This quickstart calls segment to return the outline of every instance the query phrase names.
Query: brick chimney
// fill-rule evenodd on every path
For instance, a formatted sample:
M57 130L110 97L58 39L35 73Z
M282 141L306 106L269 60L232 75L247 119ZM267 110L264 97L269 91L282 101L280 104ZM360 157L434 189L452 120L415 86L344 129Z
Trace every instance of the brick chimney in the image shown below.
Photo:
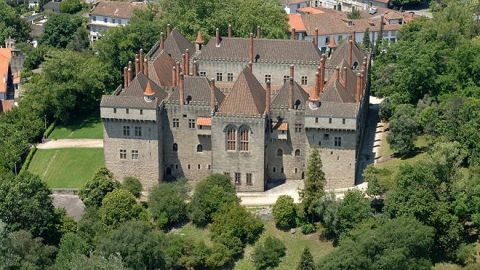
M290 78L294 79L294 65L290 65L289 69L290 73Z
M231 38L232 36L232 26L230 23L228 26L228 38Z
M202 35L200 31L198 31L196 40L197 50L201 50L204 42Z
M296 39L296 30L297 29L293 28L291 30L291 39L294 40Z
M129 60L127 72L128 78L128 85L130 85L130 81L131 83L133 77L132 70L132 62L130 61Z
M124 67L123 71L124 83L124 88L127 88L128 86L128 74L127 67Z
M354 43L356 43L356 31L353 31L352 34L352 38L351 38Z
M250 62L253 63L254 61L254 46L253 33L250 33L250 39L249 54Z
M176 81L178 86L179 80L179 76L181 72L180 63L179 61L176 61Z
M359 73L357 73L356 90L355 100L356 102L360 102L360 98L362 89L362 81L361 74Z
M160 50L164 50L164 32L161 32L160 35Z
M315 28L315 33L313 42L316 48L317 46L318 48L318 41L319 35L318 28Z
M319 85L320 77L319 72L316 72L316 77L315 75L316 80L315 85L311 91L310 90L309 99L312 102L318 102L319 100L319 94L320 90Z
M177 67L173 66L172 71L172 85L173 87L177 86L177 75L176 68Z
M148 63L147 59L145 59L143 65L143 71L144 75L148 78L149 75L148 70Z
M351 70L353 66L353 41L351 40L348 41L349 48L348 63Z
M259 26L257 26L256 31L256 37L257 39L261 38L261 27Z
M338 81L340 79L339 72L340 68L337 66L336 66L334 71L333 78Z
M144 53L143 49L140 49L139 54L139 62L140 72L143 72L144 55Z
M183 111L183 106L185 102L185 93L184 78L184 74L182 73L180 73L179 78L179 102L181 110Z
M215 95L215 80L213 77L210 81L210 111L213 112L215 111L216 102Z
M249 60L248 66L251 72L253 71L253 63L250 61Z
M196 60L194 58L192 67L193 71L193 76L198 76L198 64Z
M167 35L170 35L171 33L171 29L172 31L171 26L170 24L169 24L167 24Z
M219 47L220 45L220 35L219 28L216 28L216 47Z
M343 81L343 85L346 89L347 87L347 67L343 67L342 70Z
M189 49L186 49L185 56L185 74L190 75L190 56Z
M320 66L319 83L319 92L323 92L324 88L325 78L325 55L323 54L320 60Z
M138 74L140 71L140 64L138 54L136 54L135 57L135 74Z
M293 109L293 98L294 100L293 94L294 82L293 78L290 78L289 81L288 98L288 107L289 109Z
M266 114L270 114L270 106L271 100L270 102L271 96L271 84L270 80L267 80L266 85L266 96L265 103L266 101L265 108L265 112Z

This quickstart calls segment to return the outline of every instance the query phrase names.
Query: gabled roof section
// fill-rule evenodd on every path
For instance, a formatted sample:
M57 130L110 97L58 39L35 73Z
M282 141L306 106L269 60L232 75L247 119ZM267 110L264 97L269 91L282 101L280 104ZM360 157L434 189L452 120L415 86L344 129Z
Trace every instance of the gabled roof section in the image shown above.
M266 39L259 39L255 38L253 42L254 52L254 57L256 62L281 62L285 64L305 63L320 64L321 51L315 47L311 41L300 40ZM203 48L201 54L196 58L200 60L219 59L249 62L249 54L250 42L249 38L234 38L222 37L220 44L217 48L215 39L211 39L209 43Z
M188 49L191 55L193 55L195 51L195 49L194 45L183 36L177 29L173 29L166 39L164 44L166 53L170 55L174 60L180 61L182 57L182 54L185 53L186 49Z
M219 108L219 112L223 114L244 115L262 115L265 111L265 102L266 92L262 86L252 73L250 69L247 66L239 75L233 86L231 91Z
M171 57L164 51L161 51L159 56L155 59L153 61L149 61L148 66L149 64L149 77L158 85L162 87L170 87L173 85L172 78L172 69L175 65L175 60Z
M167 93L159 86L153 81L148 78L142 73L138 73L134 79L130 82L129 86L120 93L120 96L137 97L141 97L143 98L145 90L147 87L147 82L150 81L150 85L154 93L153 97L157 97L159 100L163 100L167 97Z
M134 9L146 9L147 7L146 2L133 2L127 1L129 2L115 1L100 1L96 7L92 10L90 14L93 15L112 17L130 19L133 15Z
M209 105L211 92L210 88L210 84L207 78L203 76L184 76L184 95L186 99L190 96L192 104ZM180 87L176 86L168 99L169 102L179 102L179 88ZM217 104L221 104L226 96L222 93L219 89L215 87L215 97Z
M327 83L323 92L320 98L321 101L327 101L341 103L356 103L355 96L357 77L355 73L350 69L347 66L346 61L342 61L340 68L339 75L338 79L334 74ZM343 71L343 67L347 67L346 73L346 79Z
M349 56L349 48L348 41L344 41L339 45L337 47L333 53L332 53L331 57L327 59L326 63L326 67L333 68L337 66L341 67L342 65L342 61L347 60ZM354 41L353 44L352 49L353 53L352 58L354 64L356 62L359 68L361 68L363 60L363 59L366 55L358 46Z
M7 86L10 74L10 65L11 57L12 53L10 48L0 48L0 93L4 93L7 92Z
M287 107L288 105L288 93L290 86L290 81L287 80L283 85L278 91L276 96L274 98L272 103L272 107L275 108ZM308 93L296 82L294 80L293 85L293 99L294 105L297 101L301 101L298 108L300 109L304 109L309 97Z

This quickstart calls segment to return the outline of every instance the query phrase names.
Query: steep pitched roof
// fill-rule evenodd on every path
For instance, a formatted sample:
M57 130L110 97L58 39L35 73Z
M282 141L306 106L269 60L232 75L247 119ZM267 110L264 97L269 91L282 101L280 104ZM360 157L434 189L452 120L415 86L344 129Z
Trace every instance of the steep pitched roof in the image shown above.
M325 86L325 88L321 95L320 100L341 103L356 103L355 97L357 77L355 73L348 67L346 61L342 61L340 67L339 75L338 79L334 74L329 80ZM345 67L347 67L346 72L346 78L343 69Z
M293 27L298 32L306 32L305 25L304 25L300 14L288 14L289 22L289 29L290 31Z
M140 73L136 75L136 77L130 82L129 86L120 93L120 96L138 97L142 97L143 99L144 93L144 92L147 86L147 82L150 81L150 83L152 90L156 93L152 96L159 98L158 99L162 100L167 97L167 93L159 86L154 82L148 78L142 73Z
M157 85L165 87L170 87L173 85L172 78L172 69L175 65L175 60L171 57L164 51L162 51L159 56L152 61L149 61L148 65L149 71L149 76Z
M334 52L333 52L331 56L326 62L326 66L330 68L333 68L337 66L342 66L342 61L348 58L349 54L349 47L348 42L345 41L338 45ZM357 62L357 63L360 68L363 61L363 59L366 55L358 46L356 43L353 43L352 49L353 53L352 57L353 63Z
M203 76L184 76L184 84L185 98L191 97L191 103L194 104L208 105L210 102L210 95L211 91L209 82L207 78ZM179 98L179 88L177 85L174 89L168 99L169 102L178 102ZM221 104L225 97L223 93L217 88L215 88L215 97L217 104Z
M10 75L9 71L10 69L11 53L11 49L9 48L0 48L0 93L4 93L7 92L7 88L8 78Z
M146 2L133 2L127 1L129 2L113 1L100 1L97 6L94 7L90 14L93 15L104 16L128 19L132 17L134 9L146 9L147 7Z
M312 63L319 64L321 53L319 49L315 47L311 41L297 40L263 39L254 39L254 56L257 62L270 62L295 63ZM249 38L233 38L223 37L220 44L217 48L215 40L211 40L202 50L201 54L197 57L199 60L204 59L225 59L249 62Z
M220 106L219 112L224 114L245 115L262 115L265 110L265 98L266 92L262 86L254 76L249 68L247 66L239 75L233 86L231 91Z
M290 81L286 81L283 85L277 92L277 94L274 98L272 103L272 107L275 108L287 107L288 105L288 93L290 86ZM297 100L301 101L300 102L299 107L300 109L304 109L309 97L308 93L296 82L294 80L293 95L293 99L294 105Z
M182 54L185 53L185 52L187 48L192 56L195 51L195 48L193 44L182 35L177 29L173 29L166 39L164 44L165 48L165 51L174 59L178 61L180 61L182 57ZM158 50L154 55L154 57L160 53Z

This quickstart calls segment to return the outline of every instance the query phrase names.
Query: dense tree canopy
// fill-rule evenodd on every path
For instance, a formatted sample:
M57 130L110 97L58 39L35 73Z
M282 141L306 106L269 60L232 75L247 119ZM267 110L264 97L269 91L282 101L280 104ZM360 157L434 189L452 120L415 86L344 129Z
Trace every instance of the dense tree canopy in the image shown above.
M45 29L40 41L43 44L54 47L59 48L66 48L69 43L72 39L73 35L82 24L82 20L81 17L62 13L53 15L49 18L45 25Z
M0 0L0 44L4 44L5 39L11 37L19 41L25 41L28 39L30 30L28 23L21 19L19 14L16 14L15 9L8 5L5 0Z
M159 228L166 229L185 221L188 219L188 209L186 201L187 197L187 192L186 181L181 180L177 180L177 182L171 183L165 182L156 187L150 192L148 204L148 208L151 215L154 219Z
M100 168L91 179L85 185L79 192L79 196L82 200L86 206L98 207L102 205L102 201L106 194L118 188L119 183L114 180L113 175L108 169L104 168Z
M131 220L147 220L148 216L146 210L137 202L135 198L128 190L122 189L116 189L105 196L102 201L102 205L99 210L100 217L103 223L107 226L115 227L124 222Z
M269 236L263 241L258 243L255 247L254 251L252 255L252 259L257 270L261 270L266 269L272 269L279 265L281 258L285 256L286 252L286 248L284 244L279 239L274 237Z
M293 198L287 195L281 195L277 200L272 209L272 213L274 217L276 226L279 228L284 230L296 227L296 217L297 219L296 211L296 207Z

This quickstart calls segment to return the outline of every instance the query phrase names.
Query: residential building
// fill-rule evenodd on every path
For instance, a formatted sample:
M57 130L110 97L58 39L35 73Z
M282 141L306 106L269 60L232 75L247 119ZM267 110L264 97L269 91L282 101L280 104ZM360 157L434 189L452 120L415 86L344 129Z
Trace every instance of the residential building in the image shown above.
M124 26L128 24L132 16L135 9L146 9L146 2L135 2L127 1L129 2L111 1L100 1L92 10L89 15L90 40L92 43L101 38L102 32L108 29L115 27Z
M253 37L243 38L234 37L230 28L228 37L217 36L204 46L201 32L196 41L196 46L184 44L180 33L175 29L168 31L166 40L162 34L160 40L149 53L140 52L124 69L124 83L111 95L103 96L101 102L101 116L104 126L104 151L106 165L119 180L130 175L139 178L147 191L163 180L185 177L194 182L212 173L229 175L238 191L263 191L272 183L305 178L307 161L312 148L319 147L328 189L354 187L357 177L357 161L363 136L368 106L370 57L352 41L340 43L337 50L328 55L321 55L312 42L295 40L271 40Z

